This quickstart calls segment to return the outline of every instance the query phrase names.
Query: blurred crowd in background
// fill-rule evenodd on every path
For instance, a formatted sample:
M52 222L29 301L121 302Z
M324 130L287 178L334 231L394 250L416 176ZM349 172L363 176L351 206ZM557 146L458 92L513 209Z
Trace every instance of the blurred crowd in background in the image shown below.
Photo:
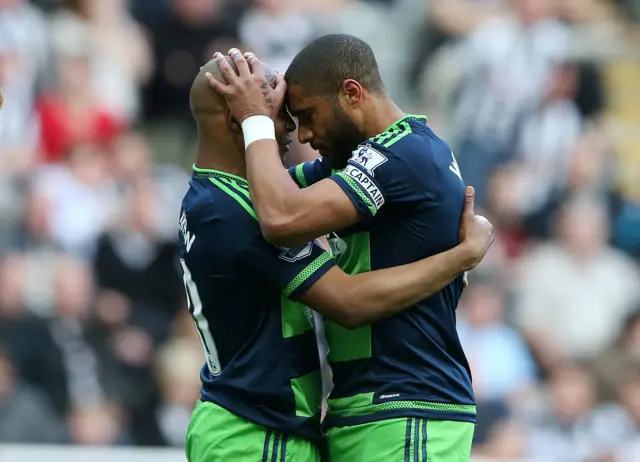
M368 41L376 53L388 91L406 111L428 115L430 125L453 146L467 184L475 185L483 212L497 227L497 239L488 257L472 275L458 312L460 334L473 370L479 411L475 453L495 458L534 458L544 461L640 461L640 22L640 0L77 0L0 0L0 85L5 99L0 121L0 442L182 446L189 415L198 396L203 352L189 316L176 260L177 216L194 156L194 129L188 106L189 87L200 66L215 52L238 46L283 71L302 45L326 32L347 32ZM296 146L296 159L314 158L308 147Z

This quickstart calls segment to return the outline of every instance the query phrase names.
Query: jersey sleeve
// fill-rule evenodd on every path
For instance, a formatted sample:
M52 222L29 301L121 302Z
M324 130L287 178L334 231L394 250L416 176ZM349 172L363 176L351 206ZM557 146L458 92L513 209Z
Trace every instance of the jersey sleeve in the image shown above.
M415 147L403 143L403 147L398 146L392 150L381 145L372 142L368 142L359 146L354 152L345 169L338 173L333 174L330 178L336 182L349 197L361 215L366 218L373 217L386 203L409 203L435 199L436 193L436 188L429 184L429 157L418 153ZM420 170L420 175L415 173Z
M294 248L281 247L269 244L261 236L256 238L242 254L242 262L274 288L282 292L282 294L293 300L297 300L317 281L336 264L334 258L317 244L313 242Z
M300 188L305 188L330 176L332 172L330 165L330 163L323 158L318 158L311 162L304 162L288 169L289 173L294 181L297 183Z

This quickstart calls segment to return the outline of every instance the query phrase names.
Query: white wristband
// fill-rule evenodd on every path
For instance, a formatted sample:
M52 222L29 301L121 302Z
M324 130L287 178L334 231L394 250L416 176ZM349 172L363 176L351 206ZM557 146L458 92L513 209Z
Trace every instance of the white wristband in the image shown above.
M245 150L253 142L264 139L269 139L276 140L275 133L275 126L274 122L270 117L263 115L254 115L246 118L241 124L245 145Z

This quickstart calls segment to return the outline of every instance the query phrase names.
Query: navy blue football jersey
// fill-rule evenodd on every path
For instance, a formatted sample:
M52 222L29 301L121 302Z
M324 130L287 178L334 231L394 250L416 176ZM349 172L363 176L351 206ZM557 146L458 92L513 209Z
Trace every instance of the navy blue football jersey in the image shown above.
M298 302L299 297L336 263L328 253L312 242L294 249L273 246L264 240L252 205L246 180L223 172L194 168L189 189L183 200L179 224L180 260L190 310L204 345L206 362L201 372L202 385L201 400L213 402L250 421L279 431L296 434L312 439L320 436L319 413L322 396L318 354L312 312Z
M329 239L338 264L346 273L353 274L407 264L455 247L459 242L460 219L464 203L464 185L456 160L449 146L434 134L421 116L407 116L379 135L360 145L353 154L344 170L335 173L322 158L289 169L292 178L303 188L325 178L332 178L351 199L361 216L360 222L351 228L338 231ZM476 409L469 366L456 332L456 309L463 288L462 276L439 292L404 312L372 325L349 331L330 321L325 324L334 383L334 388L330 397L327 424L332 425L348 425L394 417L412 417L475 422Z

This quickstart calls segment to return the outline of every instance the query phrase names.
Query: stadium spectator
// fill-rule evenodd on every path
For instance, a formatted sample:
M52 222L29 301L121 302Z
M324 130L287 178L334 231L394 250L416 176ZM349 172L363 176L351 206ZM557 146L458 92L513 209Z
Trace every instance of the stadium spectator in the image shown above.
M138 87L146 82L152 71L152 58L147 40L140 26L128 15L127 0L112 0L107 2L99 0L67 0L68 8L52 16L52 39L59 47L66 43L85 43L90 50L89 60L93 71L91 80L95 89L98 100L103 107L118 120L128 121L137 116L140 108L140 98Z
M572 200L564 206L558 221L558 241L541 246L528 255L523 263L517 305L518 323L533 344L539 357L547 367L561 358L588 359L612 342L621 326L623 320L637 300L640 281L638 269L628 257L607 245L607 218L605 208L588 197L580 197Z
M46 397L40 390L24 383L20 379L9 356L0 351L0 442L21 443L64 443L67 436L61 421L57 417L55 412Z
M288 0L257 0L255 8L251 9L242 19L239 30L241 40L247 49L253 52L271 66L281 72L285 72L291 61L298 51L315 36L313 27L307 15L294 9Z
M624 323L621 333L614 343L597 355L593 362L593 369L599 385L599 395L602 400L611 401L616 399L622 380L628 375L629 371L640 371L640 310L636 310L629 314Z
M506 296L495 284L485 280L472 278L472 282L464 299L464 303L459 312L460 318L458 328L463 346L468 353L474 379L474 388L478 401L501 401L515 398L523 389L533 385L536 379L536 372L534 363L523 340L513 328L506 324L504 316Z
M151 121L170 119L186 122L190 120L188 100L189 90L193 77L203 63L209 60L215 50L228 48L237 44L237 20L231 20L222 15L222 0L171 0L173 14L163 21L150 25L150 29L156 72L150 82L145 95L145 117Z
M42 161L50 163L62 162L80 144L88 143L107 147L120 130L120 123L97 99L91 76L90 51L83 42L72 40L57 51L57 59L59 81L55 91L42 95L37 104L37 112L40 120Z
M568 30L554 18L553 2L546 0L515 0L514 5L515 15L489 21L473 32L465 45L463 79L453 122L458 142L457 153L461 169L466 172L466 180L476 186L480 205L484 204L487 182L497 167L512 158L519 125L527 113L538 105L544 94L545 87L551 71L551 63L567 52Z
M89 145L80 145L70 152L68 163L45 168L41 171L38 180L33 185L33 192L36 197L44 197L51 208L47 225L52 241L63 250L89 259L95 250L97 237L102 233L114 216L115 194L114 184L108 174L106 154L100 148Z

